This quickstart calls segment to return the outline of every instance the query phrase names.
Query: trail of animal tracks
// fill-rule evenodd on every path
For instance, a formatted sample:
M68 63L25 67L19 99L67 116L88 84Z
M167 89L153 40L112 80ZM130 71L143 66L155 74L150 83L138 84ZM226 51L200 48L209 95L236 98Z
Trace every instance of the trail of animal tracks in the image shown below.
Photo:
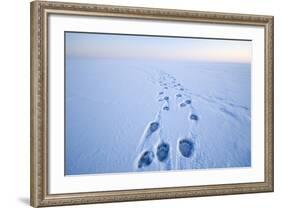
M161 63L156 62L122 61L111 60L107 62L78 60L71 64L70 74L75 80L74 86L68 83L73 89L66 97L68 118L77 121L71 126L67 125L69 136L66 147L67 159L66 174L115 173L141 171L160 171L236 167L246 167L251 165L251 142L250 73L250 65L242 64L188 63L184 62L176 63L165 62ZM77 72L74 66L81 66L81 61L84 68Z

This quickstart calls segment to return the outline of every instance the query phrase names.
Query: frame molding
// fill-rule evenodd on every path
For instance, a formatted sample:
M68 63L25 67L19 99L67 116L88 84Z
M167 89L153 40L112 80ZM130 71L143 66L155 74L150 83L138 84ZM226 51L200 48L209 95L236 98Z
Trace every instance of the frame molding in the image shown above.
M274 53L273 44L273 16L250 15L194 11L174 10L151 8L131 7L70 3L39 1L33 1L31 4L31 25L30 29L31 37L31 72L31 85L30 89L31 97L31 104L30 113L31 115L30 168L31 173L30 178L30 191L31 205L34 207L84 204L129 201L160 199L234 194L265 192L272 192L274 189L274 173L273 146L274 128L273 124L274 120L274 88L273 57ZM61 14L76 15L99 16L117 17L126 18L137 18L155 20L178 21L196 22L222 24L253 25L265 27L265 108L264 112L265 116L265 177L264 182L232 184L197 186L180 187L145 189L116 191L92 192L88 192L68 194L48 194L48 168L47 164L48 142L48 86L47 45L48 39L47 34L48 14Z

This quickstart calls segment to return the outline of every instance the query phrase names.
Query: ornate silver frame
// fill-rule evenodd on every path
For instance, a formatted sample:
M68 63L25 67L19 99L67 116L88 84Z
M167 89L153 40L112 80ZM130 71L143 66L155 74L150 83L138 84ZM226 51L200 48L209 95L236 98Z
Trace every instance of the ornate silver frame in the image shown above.
M174 198L248 193L267 192L273 191L273 113L273 39L273 17L256 15L219 13L149 8L138 8L118 6L99 5L53 2L35 1L31 3L31 149L31 205L35 207L63 205L75 205L82 204L145 200ZM264 169L265 175L264 182L234 184L212 185L181 187L147 189L135 190L94 192L67 194L48 194L48 161L47 157L48 149L48 68L47 57L48 53L47 48L48 15L57 14L80 15L137 18L153 20L182 21L192 22L213 23L244 25L256 25L264 27L265 31L265 37L264 41L265 47L265 107L264 111L265 119L265 131L264 135L265 149L265 165Z

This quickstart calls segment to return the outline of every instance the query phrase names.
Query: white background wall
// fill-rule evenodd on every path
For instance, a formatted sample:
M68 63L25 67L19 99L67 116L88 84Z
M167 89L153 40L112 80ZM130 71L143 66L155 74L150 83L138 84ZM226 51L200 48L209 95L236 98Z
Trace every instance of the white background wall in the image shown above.
M19 0L1 0L0 25L1 30L0 37L0 123L0 201L0 207L14 208L24 207L28 207L29 199L29 78L30 73L29 68L29 1ZM280 56L281 44L281 27L280 23L281 19L281 6L278 0L210 0L128 0L88 0L83 2L122 5L169 8L193 10L212 11L244 13L275 15L275 127L275 193L252 194L210 197L181 199L138 202L117 203L98 205L89 205L81 207L101 207L108 208L123 207L128 208L159 207L163 208L168 207L212 207L221 208L226 207L230 208L235 207L253 207L257 208L268 207L281 207L277 205L281 198L280 164L281 152L281 142L279 139L281 135L281 128L277 128L281 121L281 109L277 106L281 106L281 99L279 95L281 87L281 74L280 70L281 64Z

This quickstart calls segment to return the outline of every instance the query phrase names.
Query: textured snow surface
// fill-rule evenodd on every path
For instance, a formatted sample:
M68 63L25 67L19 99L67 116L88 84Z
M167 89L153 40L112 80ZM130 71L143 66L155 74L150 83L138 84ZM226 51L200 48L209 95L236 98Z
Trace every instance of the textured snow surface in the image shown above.
M175 61L147 61L133 60L129 61L105 59L77 59L66 61L66 92L65 97L66 113L65 126L66 130L65 175L148 171L171 170L202 169L236 167L251 167L251 68L250 64L224 63L195 63Z

